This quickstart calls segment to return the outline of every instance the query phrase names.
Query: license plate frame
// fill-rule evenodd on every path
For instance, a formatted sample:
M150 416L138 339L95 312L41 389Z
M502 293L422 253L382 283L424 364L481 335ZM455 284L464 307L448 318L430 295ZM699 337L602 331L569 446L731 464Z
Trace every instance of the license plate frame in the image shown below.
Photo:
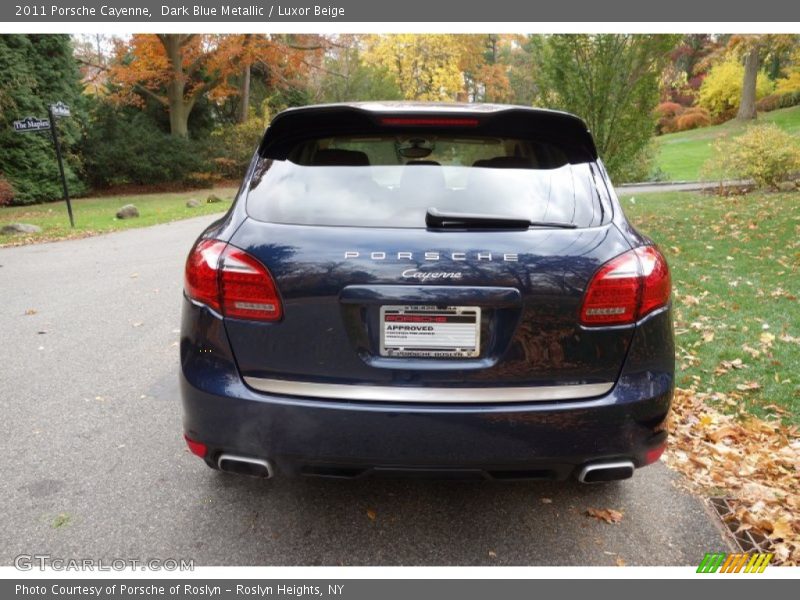
M477 306L388 305L387 305L380 308L380 355L384 357L401 358L457 359L480 357L481 344L481 308Z

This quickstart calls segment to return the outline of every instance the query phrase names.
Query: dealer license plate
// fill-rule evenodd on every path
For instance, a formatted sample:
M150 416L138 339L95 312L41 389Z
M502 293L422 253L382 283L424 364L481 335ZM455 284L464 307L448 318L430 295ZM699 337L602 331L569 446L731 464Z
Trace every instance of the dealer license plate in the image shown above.
M480 350L480 307L457 306L445 307L404 305L406 306L382 306L380 314L381 339L380 346L380 355L390 357L461 358L478 357Z

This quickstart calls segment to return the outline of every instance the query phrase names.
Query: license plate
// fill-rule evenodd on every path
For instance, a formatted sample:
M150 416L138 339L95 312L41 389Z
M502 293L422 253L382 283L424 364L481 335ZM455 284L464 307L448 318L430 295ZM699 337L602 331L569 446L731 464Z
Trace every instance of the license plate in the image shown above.
M480 307L457 306L451 307L420 306L406 305L404 306L382 306L380 314L381 330L380 355L390 357L463 358L478 357L480 350Z

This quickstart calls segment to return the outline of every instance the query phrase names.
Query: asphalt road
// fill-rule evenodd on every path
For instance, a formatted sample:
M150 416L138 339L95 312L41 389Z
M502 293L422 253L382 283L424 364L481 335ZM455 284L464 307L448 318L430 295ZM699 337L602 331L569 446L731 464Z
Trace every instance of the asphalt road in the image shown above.
M193 559L197 565L615 565L698 564L705 552L730 549L703 503L674 486L676 476L660 463L637 472L633 480L601 487L576 484L386 481L254 480L213 472L184 448L177 383L179 314L183 260L192 240L212 218L204 218L73 241L0 249L0 400L4 465L0 494L0 564L11 564L18 554L47 554L60 558ZM586 516L587 508L612 508L625 514L615 526Z

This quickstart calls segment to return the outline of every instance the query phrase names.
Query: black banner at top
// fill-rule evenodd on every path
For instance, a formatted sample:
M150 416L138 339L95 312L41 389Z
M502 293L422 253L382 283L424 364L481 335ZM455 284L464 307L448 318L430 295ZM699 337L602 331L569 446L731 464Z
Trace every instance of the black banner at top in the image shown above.
M490 2L474 0L405 0L392 2L384 0L327 0L319 3L303 0L283 0L274 3L261 0L42 0L38 1L13 0L0 3L0 23L104 22L180 23L189 22L237 22L255 24L263 23L364 22L398 23L403 22L471 22L475 23L560 22L693 22L730 23L779 22L787 25L787 31L800 20L800 3L783 0L761 0L756 4L739 0L672 0L668 2L633 0L571 0L567 2L554 2L550 0L494 0Z

